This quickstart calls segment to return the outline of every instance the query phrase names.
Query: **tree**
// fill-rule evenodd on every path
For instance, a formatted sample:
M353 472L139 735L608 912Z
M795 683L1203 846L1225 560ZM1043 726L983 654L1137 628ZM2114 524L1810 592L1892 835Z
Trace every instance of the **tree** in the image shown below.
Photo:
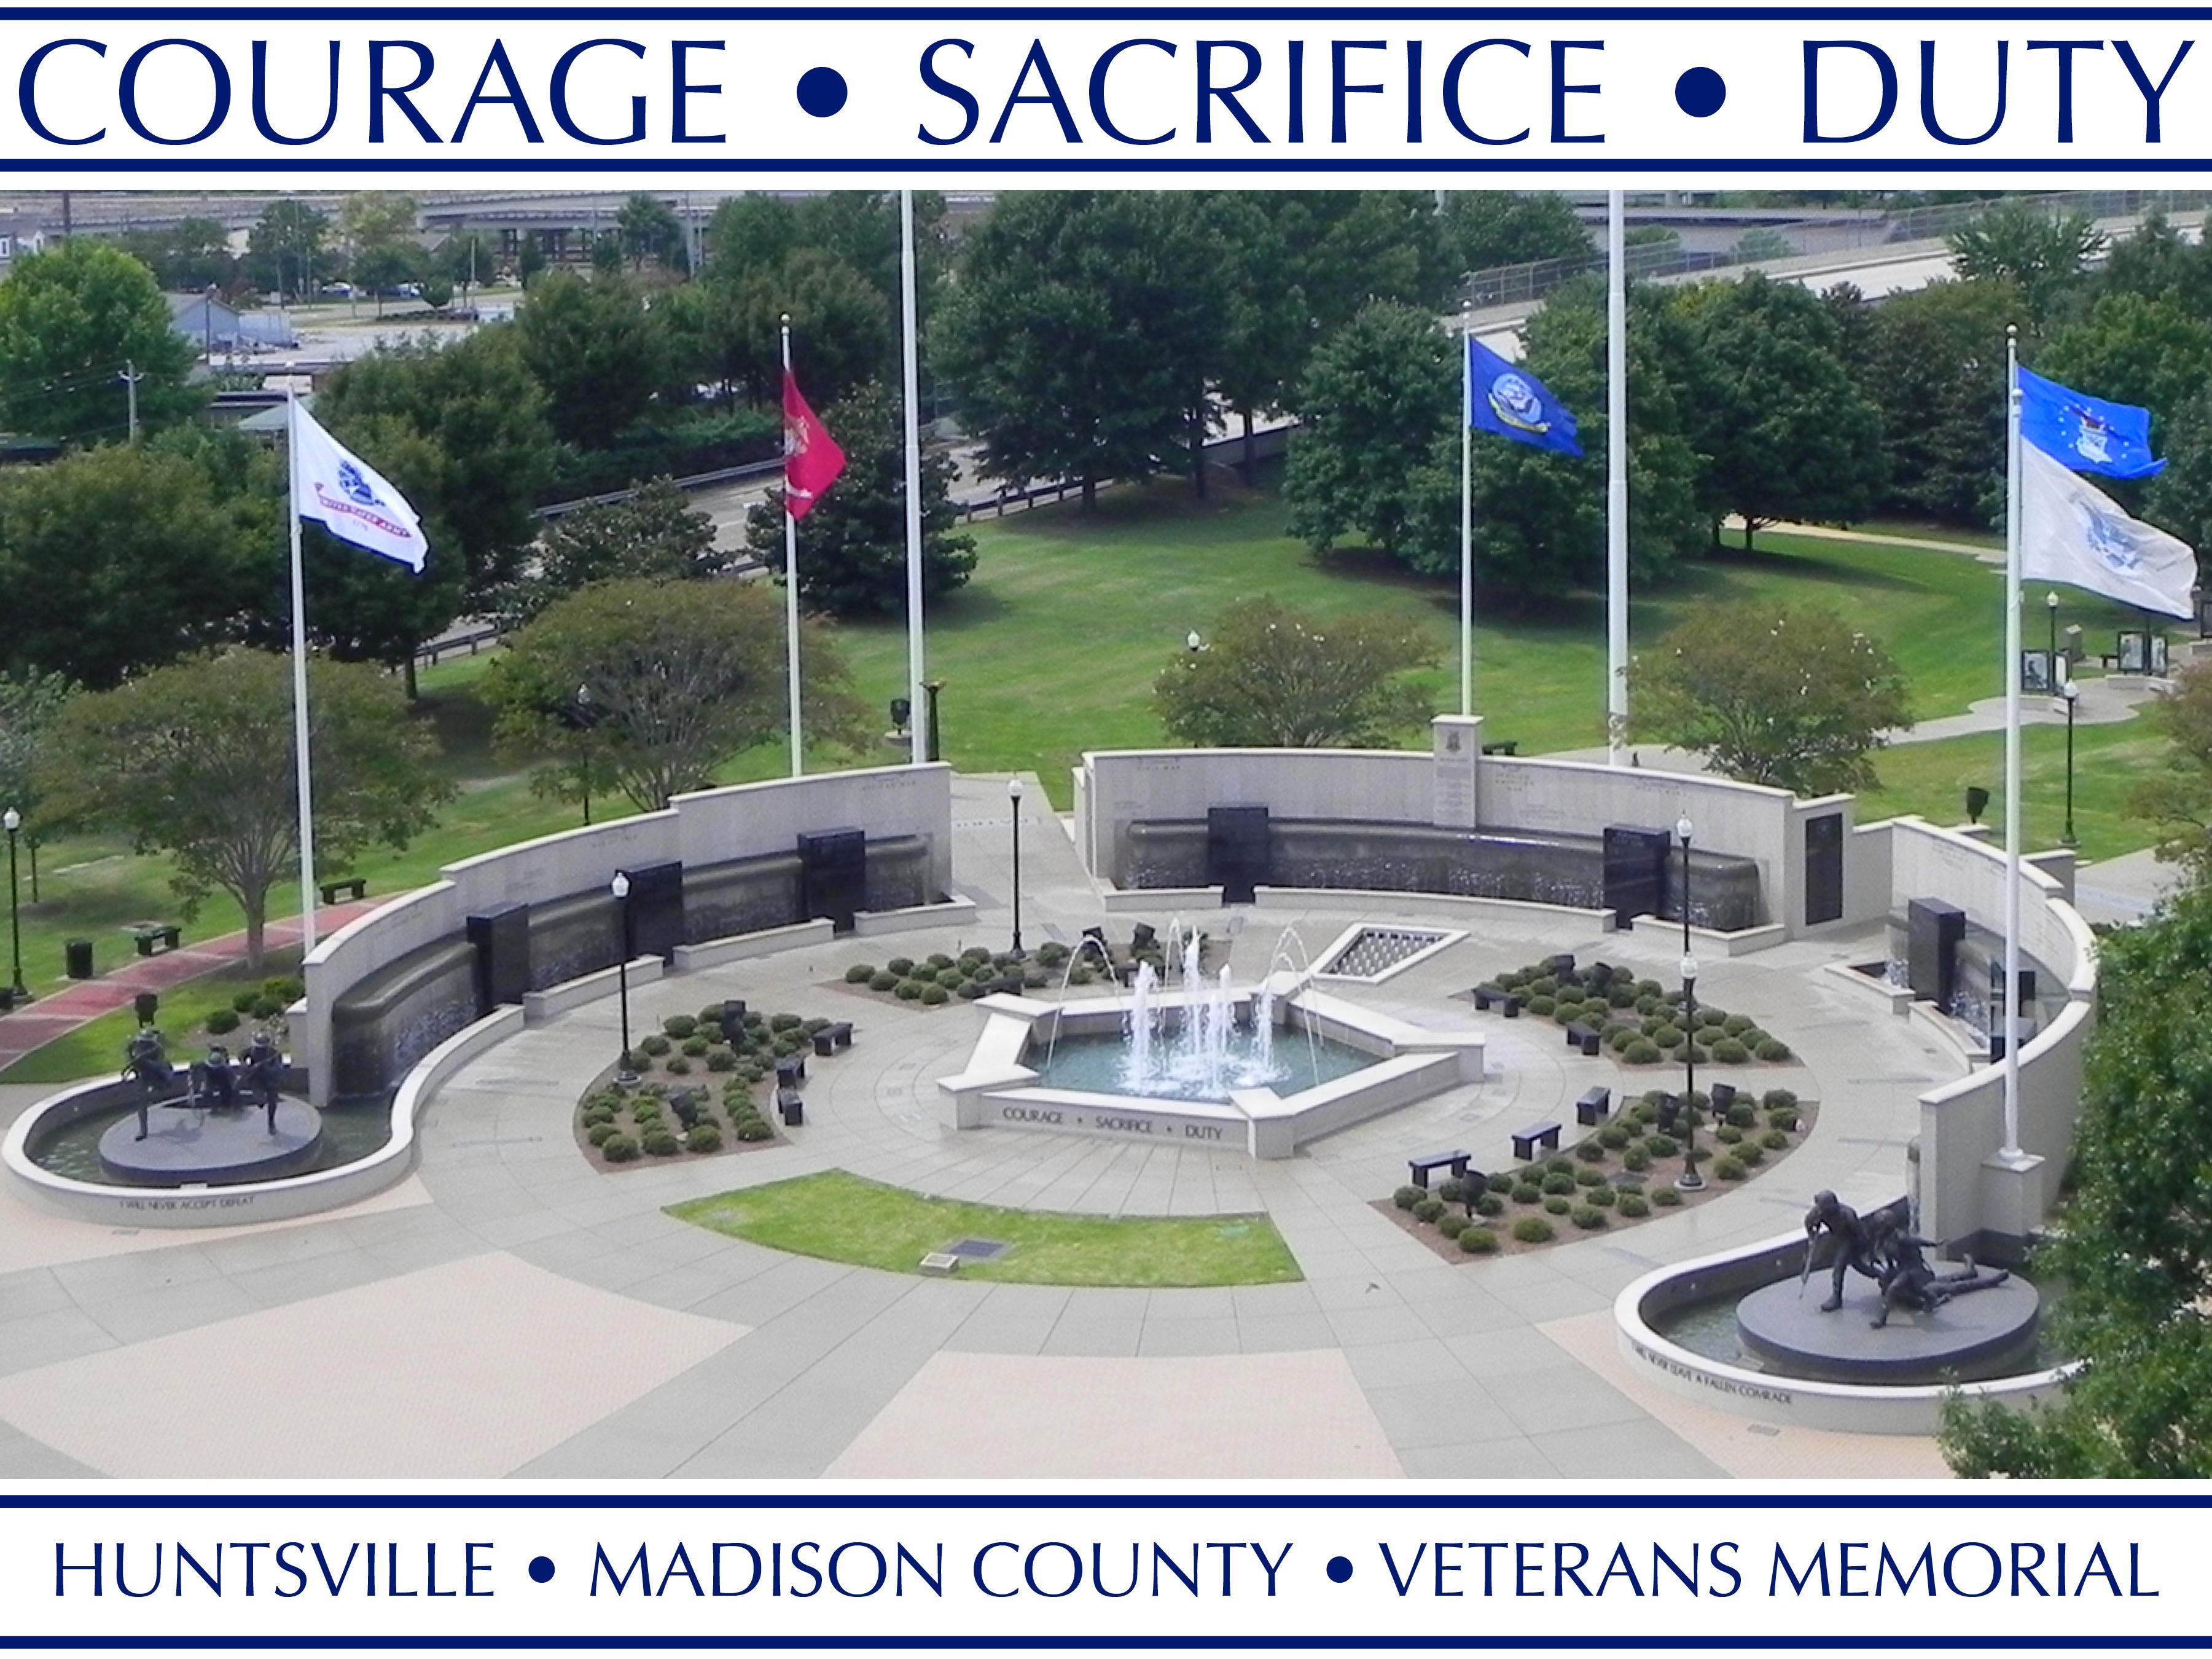
M1539 261L1587 259L1594 253L1591 235L1565 196L1547 191L1476 191L1454 192L1444 197L1442 235L1461 271L1473 272Z
M808 607L842 618L903 615L907 601L903 433L897 398L872 382L824 412L823 422L847 452L847 469L805 518L799 566L801 597ZM955 467L945 455L925 452L921 459L923 590L926 601L939 601L966 582L976 564L974 539L957 532L959 513L948 494ZM748 540L765 556L781 543L783 508L781 491L772 491L768 499L750 509Z
M1088 511L1102 479L1141 479L1160 470L1188 443L1207 376L1193 345L1214 324L1223 278L1192 208L1162 192L1078 191L1010 195L963 243L961 278L939 320L937 356L983 447L983 471L1018 485L1039 479L1079 480Z
M2212 321L2191 313L2182 302L2118 292L2098 298L2082 320L2058 329L2033 359L2037 371L2094 396L2147 406L2154 416L2154 448L2163 433L2164 420L2191 401L2212 376Z
M356 289L367 288L374 301L375 314L380 319L385 299L417 276L422 264L417 249L395 241L363 247L355 257L350 268Z
M623 252L628 255L633 270L641 270L649 261L674 268L684 254L684 232L681 222L669 207L648 193L640 192L630 195L617 216L617 227Z
M1747 547L1758 524L1779 518L1846 523L1863 518L1872 509L1884 477L1880 411L1861 392L1843 357L1834 321L1819 299L1802 288L1753 273L1734 282L1703 284L1678 292L1676 302L1692 333L1689 393L1682 401L1686 437L1707 458L1703 491L1717 538L1720 516L1731 510L1743 517Z
M2136 783L2132 808L2144 820L2158 826L2158 857L2183 866L2195 883L2212 886L2212 674L2201 663L2181 668L2172 694L2154 701L2147 714L2170 746L2169 763Z
M1784 234L1770 227L1753 227L1741 235L1731 250L1731 258L1741 263L1759 263L1788 259L1794 256L1797 250Z
M447 280L459 290L465 305L473 288L491 282L497 275L499 261L494 243L478 232L466 232L448 239L437 251L435 264Z
M183 415L204 400L185 383L195 356L192 345L173 328L167 304L146 265L108 244L88 238L75 238L15 261L0 291L0 426L82 443L124 435L127 430L126 389L119 377L131 364L145 377L138 386L140 419L151 424Z
M554 604L519 633L486 675L486 696L500 711L497 733L509 745L553 755L560 766L588 765L615 784L640 810L660 810L676 795L710 785L721 764L787 730L785 629L780 597L764 583L617 581L596 584ZM820 623L801 625L802 717L811 743L860 741L866 723L842 656ZM575 717L580 703L592 711L588 722Z
M2051 212L2017 199L2005 201L1947 238L1955 271L1966 281L2006 281L2019 289L2032 318L2040 320L2106 247L2108 240L2090 215L2081 211Z
M2212 970L2212 889L2199 884L2171 899L2148 924L2109 931L2099 942L2099 1020L2087 1043L2081 1114L2069 1172L2072 1199L2033 1263L2039 1276L2064 1280L2070 1294L2045 1306L2045 1320L2058 1349L2081 1361L2059 1397L2026 1412L1955 1400L1946 1406L1942 1449L1958 1473L2045 1479L2204 1478L2212 1467L2212 1119L2205 1113L2203 1079L2212 1070L2212 1029L2203 1019L2202 989Z
M1905 678L1883 647L1827 610L1782 608L1748 601L1702 608L1631 664L1632 731L1639 740L1663 741L1702 753L1723 775L1809 796L1872 788L1877 784L1869 756L1911 717Z
M1421 308L1442 309L1460 272L1459 260L1450 253L1430 192L1322 190L1266 192L1288 261L1279 280L1303 296L1314 340L1325 337L1375 300L1396 300Z
M526 290L532 286L535 281L548 267L549 261L542 237L527 232L521 240L517 254L517 279Z
M1171 735L1194 747L1381 747L1431 717L1433 704L1404 678L1439 661L1435 642L1409 619L1385 613L1358 613L1325 619L1289 609L1270 598L1240 601L1220 616L1200 649L1180 650L1155 680L1155 705Z
M1864 355L1854 363L1855 379L1880 412L1887 480L1884 502L1900 513L1963 527L1987 528L2000 504L2005 463L2005 347L2007 326L2023 314L2019 294L2008 283L1943 280L1864 308Z
M52 728L79 688L65 676L27 669L15 674L0 674L0 810L13 808L21 814L21 837L29 854L32 903L39 902L38 850L55 826L53 816L42 812L37 778L37 763Z
M291 664L280 653L239 650L178 663L71 702L55 725L40 785L58 808L80 821L110 824L133 835L140 850L173 855L173 886L188 916L210 891L228 893L246 916L248 972L260 968L270 891L295 871L298 856ZM403 849L452 790L431 767L437 747L430 729L410 720L392 681L373 669L318 660L309 665L309 729L315 773L314 833L319 857L336 869L375 843Z
M672 479L664 477L644 483L626 499L584 507L550 521L541 536L535 570L517 585L512 614L526 621L558 600L597 582L613 580L684 580L719 576L728 564L715 545L716 528L710 515L696 510Z
M115 246L150 267L160 287L168 292L203 292L211 286L229 291L238 281L238 260L231 251L228 229L218 220L193 217L148 230L127 232L115 240Z
M328 215L290 198L271 202L249 234L249 254L260 284L276 290L282 298L303 298L309 290L313 266L324 250L330 229Z
M99 689L226 637L252 589L246 577L256 556L274 557L273 534L257 546L234 503L220 499L207 473L188 459L154 448L116 445L91 450L40 469L15 469L0 479L0 589L8 595L8 628L0 633L0 668L43 668Z
M588 281L568 272L554 272L535 282L517 315L523 359L545 393L545 411L557 436L588 449L603 448L645 412L664 377L662 333L639 293L618 277Z

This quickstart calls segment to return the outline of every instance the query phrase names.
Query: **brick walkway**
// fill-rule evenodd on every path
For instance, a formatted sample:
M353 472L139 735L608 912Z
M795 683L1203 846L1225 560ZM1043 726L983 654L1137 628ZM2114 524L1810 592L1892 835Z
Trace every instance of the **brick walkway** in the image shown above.
M138 991L160 991L245 961L246 935L243 930L132 961L105 976L75 984L0 1017L0 1071L36 1049L102 1016L131 1005ZM389 900L378 899L318 908L318 918L323 937ZM273 950L297 945L302 930L295 918L268 923L264 930L264 948Z

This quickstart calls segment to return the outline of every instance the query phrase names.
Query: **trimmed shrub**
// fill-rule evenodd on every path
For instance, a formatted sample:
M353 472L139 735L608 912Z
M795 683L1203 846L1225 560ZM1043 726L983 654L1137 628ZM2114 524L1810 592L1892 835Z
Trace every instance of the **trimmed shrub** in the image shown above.
M942 969L954 966L955 959L948 954L940 952L931 954L926 960L927 966L936 969Z
M1766 1155L1765 1149L1754 1142L1747 1142L1737 1147L1732 1155L1735 1159L1747 1167L1754 1167L1763 1162Z
M1510 1191L1510 1197L1514 1204L1525 1205L1539 1203L1544 1195L1540 1186L1532 1182L1516 1184Z
M679 1014L665 1017L662 1022L662 1029L668 1037L680 1040L692 1036L696 1032L697 1022L695 1016Z
M1079 964L1069 970L1066 983L1072 985L1088 985L1097 978L1092 969L1086 964Z
M609 1137L599 1144L599 1151L609 1162L622 1162L635 1159L639 1154L638 1143L627 1135L617 1133Z
M951 994L942 984L927 985L922 988L920 1000L927 1006L939 1006L949 1000Z
M1605 1125L1598 1131L1596 1139L1602 1147L1617 1150L1626 1148L1632 1138L1627 1126L1616 1123Z
M683 1040L680 1052L689 1058L704 1058L711 1045L704 1038L695 1034Z
M1706 1005L1697 1011L1696 1022L1698 1027L1725 1027L1725 1022L1731 1017L1720 1009Z
M1768 1151L1785 1151L1790 1144L1789 1136L1778 1129L1769 1129L1760 1135L1759 1144Z
M900 982L897 977L886 970L875 973L868 981L869 988L873 991L882 992L892 991Z
M586 1130L586 1139L595 1147L603 1147L605 1142L620 1132L611 1120L601 1120L592 1124Z
M1724 1032L1730 1036L1740 1036L1753 1028L1753 1022L1748 1016L1739 1015L1729 1015L1722 1022Z
M665 1063L665 1068L670 1074L679 1076L688 1075L691 1069L690 1060L680 1054L669 1058Z
M1608 1184L1602 1184L1589 1189L1583 1196L1589 1205L1602 1210L1610 1210L1616 1205L1618 1195L1613 1188Z
M1652 1160L1650 1153L1641 1144L1630 1147L1624 1154L1622 1161L1624 1168L1631 1172L1639 1174L1649 1169Z
M1607 1006L1614 1009L1626 1010L1633 1008L1637 1000L1636 994L1632 987L1615 983L1606 991L1605 997Z
M1619 1214L1625 1218L1639 1219L1649 1216L1651 1204L1643 1194L1632 1192L1623 1192L1617 1198L1616 1205Z
M1425 1223L1433 1223L1444 1213L1445 1206L1440 1200L1433 1197L1424 1197L1413 1205L1411 1212L1417 1220Z
M702 1122L689 1131L684 1138L684 1149L694 1153L708 1153L720 1150L723 1145L720 1128L713 1123Z
M1661 1208L1680 1207L1683 1201L1680 1194L1672 1186L1656 1187L1650 1194L1650 1201L1654 1206Z
M901 1001L919 1001L924 991L924 983L914 979L906 979L899 981L896 987L896 995Z
M1493 1217L1502 1213L1505 1207L1504 1199L1493 1192L1485 1192L1477 1196L1474 1200L1474 1207L1477 1214L1487 1217Z
M220 1009L210 1013L205 1022L205 1029L212 1034L222 1035L236 1030L241 1023L241 1017L238 1010L228 1009Z
M1609 1218L1605 1211L1594 1205L1585 1205L1575 1208L1571 1212L1570 1218L1575 1226L1584 1230L1594 1230L1604 1228L1608 1224Z
M1747 1129L1755 1126L1757 1110L1753 1103L1740 1097L1729 1107L1727 1113L1727 1121L1736 1127Z
M265 1022L277 1018L283 1013L286 1003L273 996L264 994L257 997L248 1010L255 1019Z
M1747 1173L1743 1163L1734 1156L1723 1156L1716 1160L1711 1168L1713 1175L1718 1180L1725 1181L1736 1181L1743 1180Z
M1684 1032L1672 1023L1662 1023L1657 1032L1649 1034L1652 1041L1663 1049L1674 1049L1680 1047L1685 1040Z
M939 971L925 963L910 969L908 978L913 982L922 986L938 983L939 979Z
M992 987L992 982L980 979L967 980L958 987L955 994L963 999L974 1001L988 993Z
M910 973L915 965L913 959L902 956L890 959L885 965L886 968L896 976L902 978Z
M1397 1188L1393 1196L1393 1203L1399 1210L1410 1211L1428 1195L1422 1188L1408 1184Z
M1599 1138L1592 1135L1576 1144L1574 1156L1585 1163L1601 1162L1607 1157L1607 1148Z
M1448 1205L1463 1204L1466 1197L1465 1183L1457 1179L1446 1179L1436 1190L1435 1195Z
M768 1028L771 1032L781 1033L797 1030L802 1028L803 1022L799 1016L788 1013L777 1013L769 1016L767 1022Z
M1436 1217L1434 1224L1437 1232L1448 1238L1455 1238L1471 1223L1462 1213L1447 1211Z
M1552 1215L1566 1215L1575 1207L1568 1197L1554 1195L1546 1198L1543 1205L1546 1211Z
M1632 1064L1647 1064L1657 1062L1661 1058L1661 1052L1658 1046L1647 1038L1638 1037L1631 1041L1622 1052L1623 1060Z
M1771 1063L1784 1062L1792 1058L1791 1050L1786 1044L1770 1036L1758 1043L1753 1052L1759 1061Z
M1558 979L1547 973L1531 977L1527 985L1527 993L1532 999L1538 997L1556 997L1559 988Z
M738 1058L734 1051L726 1046L710 1048L706 1055L707 1069L713 1073L726 1073L733 1071L738 1064Z
M1771 1112L1786 1107L1795 1107L1799 1104L1798 1098L1792 1090L1781 1088L1767 1089L1760 1099L1760 1107Z
M1547 1173L1554 1174L1572 1174L1576 1169L1572 1159L1564 1155L1554 1155L1546 1160L1543 1168Z
M854 964L847 969L844 978L848 984L865 984L873 977L876 970L871 964Z
M1713 1131L1716 1140L1724 1144L1736 1144L1743 1140L1743 1131L1730 1124L1723 1124Z
M1548 1222L1539 1217L1525 1217L1515 1221L1510 1234L1516 1241L1527 1244L1540 1244L1549 1242L1556 1236L1555 1230Z
M670 1054L674 1046L667 1036L658 1034L651 1034L639 1040L638 1048L642 1053L656 1058Z
M1541 1184L1541 1191L1547 1194L1571 1193L1576 1188L1577 1184L1573 1175L1563 1173L1553 1173L1547 1175Z
M1725 1037L1713 1046L1711 1055L1714 1060L1723 1064L1741 1064L1749 1059L1749 1052L1742 1042L1732 1037Z
M1604 1184L1607 1179L1602 1170L1593 1167L1580 1170L1575 1178L1577 1187L1587 1188Z
M1655 1134L1647 1138L1644 1143L1644 1149L1653 1159L1662 1159L1676 1156L1680 1150L1680 1145L1673 1136Z
M1531 997L1528 1004L1528 1010L1534 1016L1548 1017L1553 1013L1556 1006L1554 1000L1550 996L1538 995Z
M1635 989L1639 997L1662 998L1665 995L1665 987L1658 981L1646 978L1635 982Z
M1460 1250L1469 1254L1494 1253L1498 1247L1495 1233L1489 1229L1469 1225L1460 1232L1457 1241Z
M1041 965L1048 967L1057 967L1066 962L1071 954L1069 947L1057 942L1047 942L1037 948L1034 955Z
M773 1138L774 1130L765 1120L755 1116L735 1126L735 1136L740 1142L753 1143L763 1142Z
M1508 1194L1521 1182L1522 1177L1516 1172L1501 1172L1490 1174L1487 1178L1487 1188L1490 1192L1502 1195Z
M633 1104L632 1116L641 1127L659 1121L663 1113L663 1106L659 1101L652 1099L641 1099Z

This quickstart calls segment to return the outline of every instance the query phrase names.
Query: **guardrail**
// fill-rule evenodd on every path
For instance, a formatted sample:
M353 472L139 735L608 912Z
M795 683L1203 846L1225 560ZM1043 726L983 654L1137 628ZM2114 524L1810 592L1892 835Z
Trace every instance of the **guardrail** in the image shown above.
M689 492L725 484L773 476L781 471L784 462L779 458L678 477L672 480L678 490ZM635 487L583 497L538 508L534 516L550 521L589 507L614 504L633 498L638 491Z

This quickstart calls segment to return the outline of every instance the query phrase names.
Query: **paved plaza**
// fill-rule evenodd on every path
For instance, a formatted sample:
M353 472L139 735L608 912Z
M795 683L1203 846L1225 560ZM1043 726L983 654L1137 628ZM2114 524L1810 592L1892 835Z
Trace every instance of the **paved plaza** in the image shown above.
M1798 1064L1741 1070L1820 1103L1814 1132L1790 1156L1707 1204L1532 1253L1449 1262L1372 1207L1404 1180L1407 1156L1456 1145L1496 1169L1524 1123L1565 1116L1584 1088L1667 1086L1676 1074L1571 1054L1550 1022L1478 1015L1452 993L1551 950L1598 955L1672 983L1680 939L1667 926L1602 936L1582 918L1513 910L1393 979L1344 994L1407 1021L1481 1026L1487 1075L1266 1163L1234 1153L941 1125L935 1079L962 1071L983 1016L963 1003L923 1009L846 985L848 964L1007 942L1012 893L1004 778L955 780L955 884L979 906L969 927L848 941L662 980L633 992L641 1023L738 995L756 1008L854 1021L854 1049L811 1068L805 1124L772 1150L598 1170L578 1150L571 1122L578 1093L619 1046L611 997L530 1028L461 1070L423 1114L417 1169L398 1186L343 1212L248 1229L125 1232L44 1216L0 1188L0 1477L1146 1478L1911 1477L1944 1473L1932 1443L1756 1425L1633 1380L1615 1352L1611 1300L1649 1269L1792 1229L1818 1187L1864 1208L1900 1193L1921 1091L1966 1071L1965 1054L1837 978L1829 965L1883 955L1880 930L1705 961L1698 990L1790 1042ZM1299 1283L1214 1290L1074 1290L898 1275L780 1253L672 1219L666 1205L830 1168L952 1198L1055 1211L1164 1216L1266 1211L1297 1259ZM1170 914L1110 917L1032 779L1024 808L1023 926L1028 945ZM1190 918L1230 937L1239 983L1266 972L1286 926L1315 954L1352 922L1422 919L1419 894L1373 904L1226 910ZM40 1091L9 1090L0 1108L10 1119Z

